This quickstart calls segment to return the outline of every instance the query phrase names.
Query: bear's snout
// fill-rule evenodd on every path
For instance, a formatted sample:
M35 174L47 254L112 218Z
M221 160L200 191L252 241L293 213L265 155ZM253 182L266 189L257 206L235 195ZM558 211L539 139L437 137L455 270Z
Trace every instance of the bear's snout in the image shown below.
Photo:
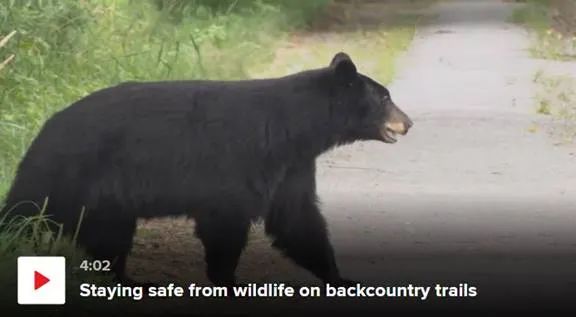
M380 129L380 133L384 142L389 143L394 143L397 141L395 137L398 134L402 135L406 135L410 129L414 125L411 119L393 103L388 104L389 110L388 116Z
M406 135L411 127L412 126L412 122L411 121L407 122L400 122L396 121L398 122L386 122L385 124L385 128L392 132L397 134Z

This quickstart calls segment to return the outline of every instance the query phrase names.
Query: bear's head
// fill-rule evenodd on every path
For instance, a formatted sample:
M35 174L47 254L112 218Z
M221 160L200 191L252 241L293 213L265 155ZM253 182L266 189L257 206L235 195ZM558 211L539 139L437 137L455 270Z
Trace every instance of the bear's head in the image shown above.
M379 140L388 143L395 143L397 134L405 135L413 124L409 117L394 104L387 88L368 77L359 73L350 57L342 52L335 55L330 64L330 68L335 79L334 84L337 88L333 90L338 104L347 108L346 113L354 116L354 120L348 120L348 130L354 139Z

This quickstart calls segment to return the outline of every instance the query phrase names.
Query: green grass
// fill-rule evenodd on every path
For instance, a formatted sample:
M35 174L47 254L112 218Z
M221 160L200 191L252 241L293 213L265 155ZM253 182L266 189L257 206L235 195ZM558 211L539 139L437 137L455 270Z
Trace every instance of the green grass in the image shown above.
M1 35L0 38L0 49L5 46L8 42L16 33L16 31L13 31L8 34L2 37ZM0 63L0 71L5 67L14 59L15 55L13 54L11 54L2 61Z
M406 17L408 23L391 27L384 27L368 30L362 29L318 35L312 35L303 39L300 45L281 50L279 57L271 67L256 69L253 73L255 77L267 77L280 75L328 65L335 52L343 51L349 54L355 63L359 71L384 84L391 82L397 70L397 62L399 57L408 47L415 33L417 16Z
M512 16L512 22L523 25L533 34L533 39L530 51L533 57L557 60L576 60L576 37L571 36L567 36L555 30L550 12L552 8L550 0L529 0L526 4L514 12Z
M63 236L61 226L55 223L44 215L45 206L37 206L39 215L31 217L8 217L9 213L0 216L0 293L8 295L0 297L0 307L10 307L16 304L17 264L17 256L33 256L58 255L65 256L67 260L67 300L74 302L78 297L77 290L81 282L104 283L112 283L112 276L108 274L96 274L78 269L79 263L84 259L89 259L85 252L76 246L76 238ZM83 304L91 305L90 301Z
M535 92L536 112L543 115L551 116L556 122L553 133L561 138L561 142L572 143L576 135L574 125L576 121L576 78L568 76L551 76L540 70L534 74L533 82L537 84L537 91ZM567 37L554 29L554 24L551 16L552 2L548 0L529 0L526 5L514 12L512 19L517 23L525 25L534 36L533 42L530 49L533 57L555 60L568 61L576 60L576 38Z
M304 27L308 21L327 1L323 0L270 1L192 0L152 0L144 1L114 0L90 1L23 0L0 2L0 35L6 35L14 30L18 32L0 51L0 61L6 52L17 56L0 73L0 200L8 188L18 162L43 123L51 114L92 91L128 80L214 79L238 79L248 77L247 69L256 64L266 64L272 59L276 44L290 31Z
M576 78L568 76L553 76L544 74L541 70L534 75L534 82L538 85L538 89L536 93L536 98L537 112L544 115L550 115L555 119L556 123L553 133L560 137L562 143L573 143L576 138Z
M528 0L526 4L521 7L513 12L512 18L512 22L525 25L531 29L538 31L547 31L550 27L550 20L548 15L549 7L549 0Z
M259 70L253 74L258 77L280 76L280 75L328 65L335 52L343 51L348 53L352 58L360 71L383 83L389 83L395 75L397 58L406 50L414 34L414 26L405 26L387 30L382 29L367 32L363 31L352 31L344 33L332 34L330 39L316 41L312 38L313 43L305 44L298 48L292 48L285 51L272 67Z

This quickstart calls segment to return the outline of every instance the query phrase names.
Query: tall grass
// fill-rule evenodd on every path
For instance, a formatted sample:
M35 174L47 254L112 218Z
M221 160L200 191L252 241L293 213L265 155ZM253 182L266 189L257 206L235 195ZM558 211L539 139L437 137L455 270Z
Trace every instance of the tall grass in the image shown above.
M11 33L2 38L0 38L0 48L1 48L7 44L11 37L12 38L16 33L16 31L12 31ZM11 54L2 61L0 63L0 71L9 63L14 59L15 55L13 54Z
M17 266L16 258L20 256L43 255L58 255L66 257L68 299L74 302L78 297L77 291L79 284L85 282L109 284L113 282L111 274L94 273L79 270L79 263L83 260L89 258L84 251L76 246L76 240L77 230L74 237L66 237L62 235L62 227L45 215L46 203L42 206L37 206L38 215L30 217L10 217L10 212L0 215L0 294L6 294L0 298L0 308L12 307L16 304ZM91 305L90 301L84 304Z
M11 65L0 73L0 200L5 193L14 174L15 167L38 129L51 114L94 90L128 80L159 80L204 78L211 79L237 79L246 77L246 69L252 65L269 61L273 57L274 44L289 31L306 25L309 18L328 1L321 0L264 1L216 0L153 0L143 1L121 0L20 0L0 2L0 34L8 34L14 30L18 32L2 50L17 54Z
M573 76L559 75L549 75L539 70L534 77L534 81L537 85L537 89L535 93L535 100L537 104L537 112L544 115L550 115L555 119L555 124L551 133L559 137L560 143L564 143L573 144L576 140L576 80Z

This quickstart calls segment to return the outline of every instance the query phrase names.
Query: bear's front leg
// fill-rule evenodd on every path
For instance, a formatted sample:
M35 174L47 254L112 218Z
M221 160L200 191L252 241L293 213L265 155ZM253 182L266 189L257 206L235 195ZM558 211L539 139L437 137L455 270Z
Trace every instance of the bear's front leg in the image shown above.
M281 221L285 224L286 219L283 221L275 217L268 217L266 223L266 232L273 237L273 246L278 249L297 264L308 270L323 281L335 285L346 285L352 282L341 278L336 262L333 249L328 237L325 221L318 208L312 203L303 203L300 210L291 212L287 211L283 212L285 217L294 217L289 227L285 227L280 223L275 223L275 221ZM282 212L276 209L275 213Z
M273 246L280 250L297 264L303 267L325 282L338 285L353 283L341 278L335 259L334 252L329 239L325 221L316 204L315 173L315 165L313 161L291 169L287 174L285 180L279 185L269 211L265 218L266 233L273 238Z

